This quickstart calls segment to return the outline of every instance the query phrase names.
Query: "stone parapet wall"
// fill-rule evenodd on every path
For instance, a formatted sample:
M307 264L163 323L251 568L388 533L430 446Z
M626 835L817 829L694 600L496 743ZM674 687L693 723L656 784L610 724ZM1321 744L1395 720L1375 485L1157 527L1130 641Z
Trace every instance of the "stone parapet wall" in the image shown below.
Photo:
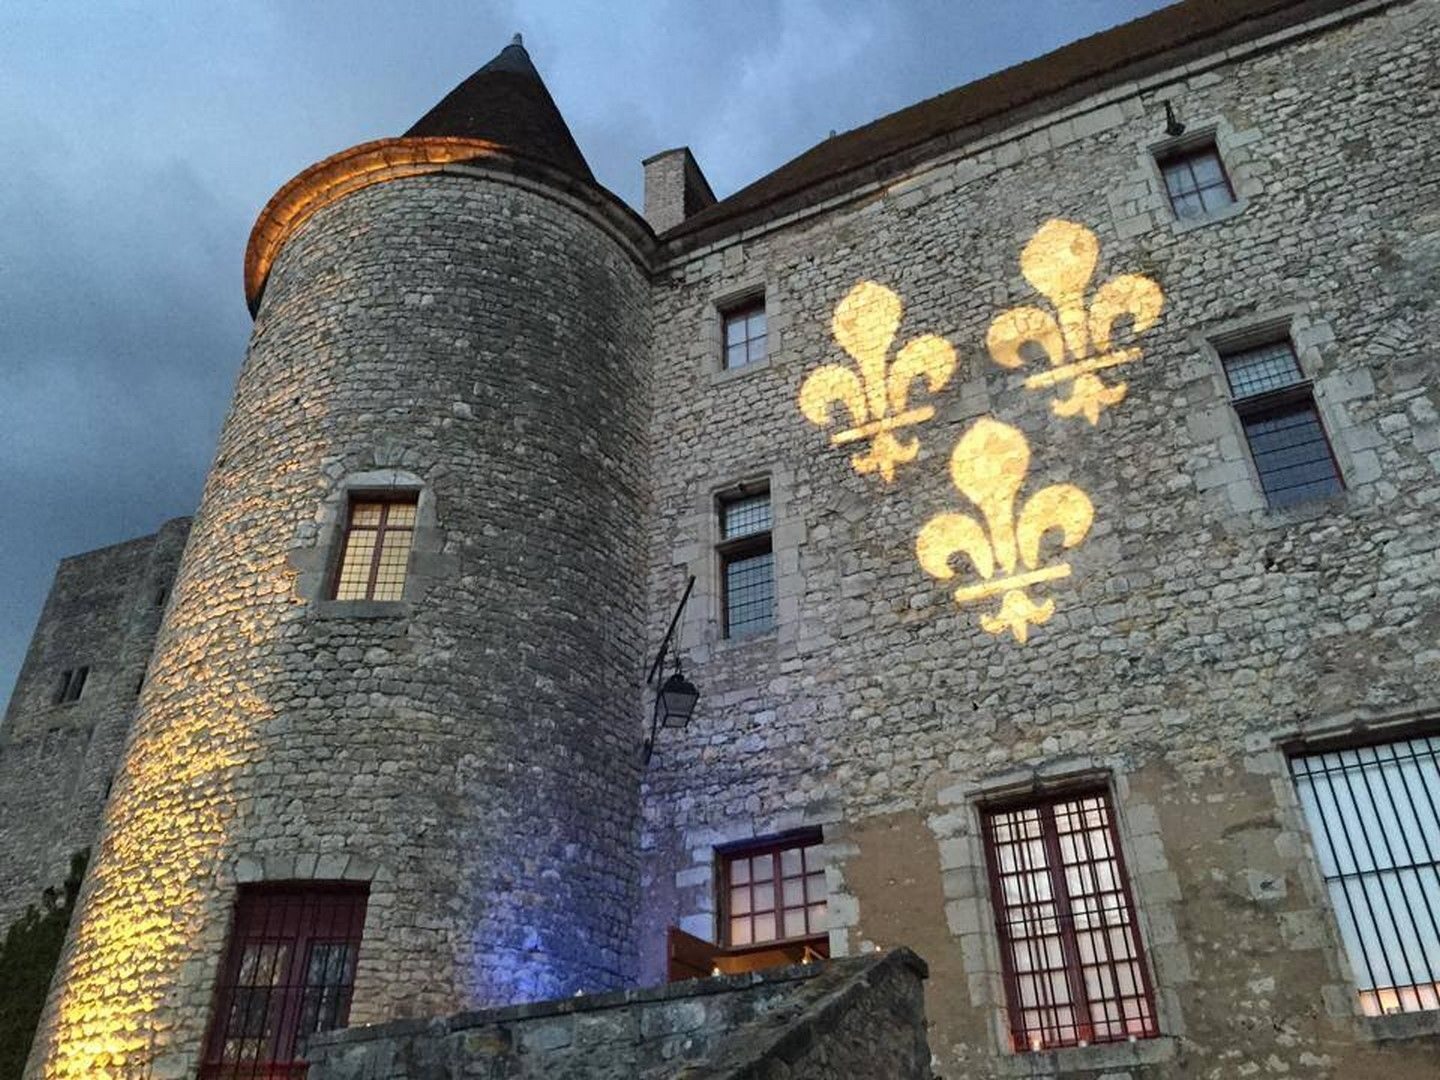
M880 955L746 975L694 980L656 988L551 1001L427 1021L408 1021L317 1036L308 1044L309 1080L459 1080L466 1077L544 1078L548 1080L743 1080L822 1080L842 1076L863 1080L930 1080L930 1058L924 1035L923 961L903 948Z

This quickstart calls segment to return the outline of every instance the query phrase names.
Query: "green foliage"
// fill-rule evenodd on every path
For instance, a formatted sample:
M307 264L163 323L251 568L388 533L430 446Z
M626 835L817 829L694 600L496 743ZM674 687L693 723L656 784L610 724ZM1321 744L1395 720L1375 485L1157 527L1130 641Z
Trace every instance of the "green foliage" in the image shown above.
M0 944L0 1080L20 1080L28 1051L38 1025L52 975L57 964L88 859L88 850L72 855L70 870L63 887L63 902L54 888L47 888L43 895L43 911L33 905L9 928Z

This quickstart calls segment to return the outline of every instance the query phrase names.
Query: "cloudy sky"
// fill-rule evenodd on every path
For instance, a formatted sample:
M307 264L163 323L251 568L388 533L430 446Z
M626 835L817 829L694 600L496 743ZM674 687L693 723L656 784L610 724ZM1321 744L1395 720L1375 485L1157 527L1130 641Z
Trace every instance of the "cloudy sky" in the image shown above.
M249 332L240 279L244 245L257 212L279 186L322 156L366 140L400 133L519 31L601 183L639 208L642 158L659 149L689 144L721 198L826 137L1161 6L1163 0L913 0L878 3L808 0L495 2L467 0L2 0L0 15L0 698L7 698L59 558L140 535L194 508Z

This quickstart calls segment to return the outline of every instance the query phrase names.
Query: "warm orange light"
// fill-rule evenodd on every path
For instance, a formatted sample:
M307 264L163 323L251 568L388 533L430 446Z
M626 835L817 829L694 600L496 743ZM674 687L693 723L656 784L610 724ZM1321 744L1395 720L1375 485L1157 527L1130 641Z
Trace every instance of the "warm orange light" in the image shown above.
M916 538L916 554L922 568L934 577L948 581L956 575L950 561L957 554L965 554L981 581L955 589L955 602L965 604L1000 595L999 611L981 616L982 628L995 635L1008 629L1019 643L1028 640L1029 626L1046 623L1054 612L1054 600L1036 604L1025 591L1033 585L1070 576L1071 566L1064 562L1045 565L1039 548L1045 533L1058 529L1063 548L1073 547L1086 537L1093 520L1093 506L1084 492L1071 484L1050 485L1034 493L1016 513L1015 500L1029 470L1030 449L1021 431L987 417L977 421L958 442L952 454L951 473L955 487L980 509L983 522L965 513L941 513L926 523Z
M1051 409L1061 417L1083 415L1095 425L1102 409L1124 400L1127 384L1106 385L1096 372L1139 360L1139 348L1111 349L1116 323L1127 315L1136 334L1155 324L1163 306L1163 292L1153 280L1139 275L1121 275L1099 286L1086 310L1086 291L1098 263L1099 243L1094 233L1083 225L1054 218L1041 226L1021 252L1021 270L1027 281L1052 302L1055 314L1026 305L1005 311L991 323L986 344L995 362L1011 369L1024 365L1023 348L1032 344L1041 348L1052 367L1025 379L1027 389L1044 389L1070 383L1069 397L1055 399Z
M372 141L335 154L305 170L280 189L260 213L247 245L244 270L246 298L252 313L258 308L259 298L273 263L290 236L318 210L357 190L391 180L438 171L447 164L488 156L509 157L500 145L483 139L435 136L394 138Z
M919 451L917 439L901 440L896 432L934 417L933 406L909 407L909 395L914 382L922 379L932 394L945 387L957 364L954 348L942 337L926 334L907 343L887 367L887 357L903 314L900 298L890 289L871 281L861 281L839 302L832 318L832 332L837 344L855 360L856 368L835 364L819 367L806 378L799 393L799 407L807 419L821 427L830 425L832 406L843 405L853 425L831 436L832 446L870 439L870 449L853 455L851 463L859 474L878 472L887 483L894 480L896 465L913 460Z

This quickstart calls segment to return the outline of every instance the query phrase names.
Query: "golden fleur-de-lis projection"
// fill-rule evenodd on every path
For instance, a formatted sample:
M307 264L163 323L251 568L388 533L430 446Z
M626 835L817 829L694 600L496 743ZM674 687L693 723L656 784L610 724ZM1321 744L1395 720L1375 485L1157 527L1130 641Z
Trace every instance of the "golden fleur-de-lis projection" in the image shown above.
M1035 492L1017 510L1016 500L1030 466L1030 448L1021 431L987 417L976 422L957 443L950 462L953 485L980 510L980 519L964 513L941 513L926 523L918 535L915 548L920 565L929 574L946 582L957 576L951 560L958 554L966 555L979 581L960 585L952 595L961 605L1000 596L999 610L981 616L981 626L992 635L1009 630L1020 644L1027 642L1030 626L1046 623L1055 611L1053 599L1036 604L1027 592L1032 586L1070 576L1072 567L1064 561L1042 565L1041 540L1048 531L1057 530L1062 548L1071 548L1085 538L1094 519L1091 501L1081 489L1071 484L1049 485Z
M861 281L838 303L832 318L832 333L839 346L855 360L855 368L833 363L818 368L805 379L799 394L799 407L806 418L821 428L832 424L832 405L843 405L851 424L831 437L831 444L838 446L869 439L869 448L856 453L851 460L858 474L878 472L886 482L893 481L896 465L913 460L919 451L917 438L902 439L897 432L934 417L933 406L909 407L909 395L914 381L923 380L931 394L943 388L952 376L957 362L954 348L943 338L934 334L917 337L903 346L891 362L888 355L904 313L900 298L891 290L873 281Z
M1163 305L1163 292L1151 278L1130 274L1114 277L1097 288L1087 306L1086 293L1098 261L1099 243L1094 233L1085 226L1056 218L1041 225L1021 253L1021 270L1027 281L1053 304L1054 313L1025 305L1004 311L990 324L986 345L994 361L1010 369L1023 365L1022 348L1032 344L1042 348L1051 367L1024 380L1027 388L1042 389L1070 384L1068 396L1056 398L1051 407L1059 417L1082 415L1095 425L1102 409L1124 399L1127 383L1105 384L1096 372L1138 360L1141 352L1137 347L1112 348L1117 321L1128 316L1134 333L1142 332L1156 323Z

